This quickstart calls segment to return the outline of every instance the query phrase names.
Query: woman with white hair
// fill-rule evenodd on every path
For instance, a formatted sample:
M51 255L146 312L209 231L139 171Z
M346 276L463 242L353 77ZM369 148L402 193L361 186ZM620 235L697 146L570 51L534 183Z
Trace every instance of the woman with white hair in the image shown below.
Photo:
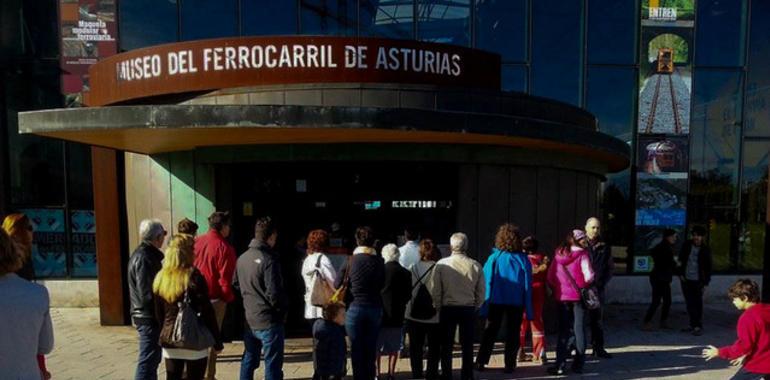
M377 368L378 378L382 379L380 359L382 355L388 355L388 380L394 379L396 365L400 348L402 330L406 306L411 298L411 275L409 271L402 267L399 261L400 253L396 244L388 244L382 248L382 255L385 262L385 283L382 291L383 311L383 319L378 341L378 347Z

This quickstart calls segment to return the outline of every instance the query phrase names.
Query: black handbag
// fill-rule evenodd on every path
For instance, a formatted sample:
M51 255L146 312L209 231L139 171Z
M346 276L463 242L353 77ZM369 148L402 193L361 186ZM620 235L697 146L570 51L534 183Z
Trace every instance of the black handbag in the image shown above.
M433 304L433 299L430 293L424 283L422 283L423 278L433 270L436 264L433 264L423 275L418 278L417 282L412 289L413 292L415 287L418 287L417 292L412 301L412 307L410 313L411 318L419 320L427 320L433 318L437 312Z
M561 266L567 275L573 287L578 293L580 296L581 303L584 308L589 310L593 310L598 309L601 305L600 299L598 295L598 291L595 286L591 285L584 288L580 288L566 266L562 264Z
M194 350L203 350L214 346L215 342L213 335L203 322L198 312L196 312L192 306L188 292L186 289L183 299L177 303L179 308L170 339L169 345L174 348L178 348Z

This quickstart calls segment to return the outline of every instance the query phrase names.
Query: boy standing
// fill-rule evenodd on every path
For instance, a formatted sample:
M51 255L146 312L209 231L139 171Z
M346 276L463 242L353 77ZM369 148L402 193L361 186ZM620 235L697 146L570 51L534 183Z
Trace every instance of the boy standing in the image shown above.
M770 305L760 303L759 288L756 282L746 279L742 279L735 282L727 292L734 305L740 310L744 310L737 323L737 330L738 338L733 345L719 348L711 346L703 350L703 356L707 361L717 357L732 361L734 365L744 364L732 379L765 379L770 378Z

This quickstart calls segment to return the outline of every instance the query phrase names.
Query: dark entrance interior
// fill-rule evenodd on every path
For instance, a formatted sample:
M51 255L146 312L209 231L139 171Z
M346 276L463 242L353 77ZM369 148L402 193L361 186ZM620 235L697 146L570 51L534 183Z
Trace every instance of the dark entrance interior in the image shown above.
M293 335L305 335L310 331L304 319L304 284L299 272L306 254L304 240L311 229L325 229L332 234L332 260L339 266L354 247L353 232L358 225L369 225L375 230L381 246L387 243L402 243L404 226L410 225L417 229L423 237L433 238L438 244L446 244L455 227L456 218L458 167L452 164L401 162L298 162L292 163L256 163L224 165L217 168L217 203L220 209L229 208L233 214L232 241L239 254L244 251L253 235L253 227L257 217L268 215L278 224L278 249L282 258L285 285L290 297L288 332ZM238 319L228 317L230 327L240 325ZM232 338L238 337L238 331L234 328ZM333 233L333 225L339 226L339 230Z

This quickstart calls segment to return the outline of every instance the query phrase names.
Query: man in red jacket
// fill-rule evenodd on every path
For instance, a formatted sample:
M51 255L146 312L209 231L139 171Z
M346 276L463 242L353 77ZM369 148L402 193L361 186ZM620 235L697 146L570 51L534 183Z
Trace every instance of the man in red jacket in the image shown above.
M230 233L230 217L228 212L213 212L208 219L210 229L207 233L198 237L195 243L195 258L194 265L199 270L206 280L210 299L214 308L218 325L221 330L227 304L235 299L232 286L232 281L237 259L233 246L226 240ZM207 367L206 380L215 380L217 353L211 350Z
M703 350L703 356L707 361L717 357L729 360L735 365L743 365L732 379L770 379L770 305L760 303L759 288L756 282L748 279L740 279L733 284L728 291L728 295L732 298L734 305L740 310L745 310L738 320L737 329L738 339L733 345L719 348L711 346Z

